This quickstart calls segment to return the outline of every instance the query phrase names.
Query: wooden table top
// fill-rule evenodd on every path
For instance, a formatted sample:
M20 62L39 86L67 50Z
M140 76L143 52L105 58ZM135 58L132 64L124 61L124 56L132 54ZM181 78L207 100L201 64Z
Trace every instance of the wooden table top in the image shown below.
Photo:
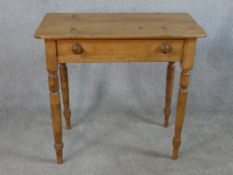
M206 33L195 21L189 14L185 13L47 13L42 21L35 34L35 38L46 39L161 39L192 38L205 37Z

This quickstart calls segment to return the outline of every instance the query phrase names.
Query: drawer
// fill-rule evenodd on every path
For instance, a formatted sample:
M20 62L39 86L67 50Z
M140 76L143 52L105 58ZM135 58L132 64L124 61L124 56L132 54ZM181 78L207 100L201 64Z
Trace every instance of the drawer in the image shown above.
M183 40L58 40L57 43L58 55L58 59L60 63L66 63L89 62L167 62L171 61L173 62L181 60L183 49Z

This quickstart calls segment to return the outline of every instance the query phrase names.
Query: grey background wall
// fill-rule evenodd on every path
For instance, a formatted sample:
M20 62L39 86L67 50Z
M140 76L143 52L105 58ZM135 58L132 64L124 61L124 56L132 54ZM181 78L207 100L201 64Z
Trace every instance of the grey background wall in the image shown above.
M199 40L197 51L195 66L192 72L192 82L190 88L190 97L188 103L192 106L197 106L203 109L210 110L215 110L219 108L231 109L233 101L233 72L232 68L233 64L233 15L232 11L233 7L233 2L229 0L216 1L212 0L204 1L199 0L179 1L135 0L134 1L128 0L76 0L64 1L44 0L30 1L26 0L16 1L18 0L5 1L1 0L0 5L0 80L0 106L1 110L23 109L48 108L47 78L45 68L43 41L34 39L33 34L38 24L46 12L149 12L188 12L205 28L208 33L208 38ZM71 101L73 106L91 103L93 95L96 95L96 99L99 103L103 102L105 97L109 94L122 103L131 103L134 101L140 101L141 105L150 106L154 106L163 104L164 98L165 74L166 64L147 63L141 64L129 63L131 64L89 64L73 65L69 66L71 75L70 83L72 96ZM177 63L177 78L179 75L179 66Z
M164 100L166 69L166 64L150 63L85 64L69 65L72 120L74 128L68 133L64 130L65 154L66 164L61 168L56 167L57 174L81 171L80 174L117 174L154 174L164 174L164 170L169 174L232 174L232 142L233 66L233 0L186 0L85 0L7 0L0 0L0 155L0 169L2 174L52 174L54 166L53 162L54 156L49 113L49 102L47 82L47 76L43 40L34 40L33 35L36 28L46 12L188 12L203 26L208 33L208 37L199 40L188 100L188 111L184 139L186 140L183 158L175 163L171 163L169 158L162 159L155 151L169 155L173 126L166 130L151 123L155 122L162 124ZM176 63L176 74L171 123L174 124L174 116L176 97L178 89L179 65ZM123 144L130 142L129 149L104 145L110 141ZM100 170L101 161L107 166ZM89 148L81 154L82 147ZM118 157L121 163L113 163ZM81 143L74 138L81 138ZM94 143L98 147L91 147ZM137 166L139 162L143 167ZM144 172L151 169L150 173ZM125 153L129 158L124 157ZM137 143L140 148L136 147Z

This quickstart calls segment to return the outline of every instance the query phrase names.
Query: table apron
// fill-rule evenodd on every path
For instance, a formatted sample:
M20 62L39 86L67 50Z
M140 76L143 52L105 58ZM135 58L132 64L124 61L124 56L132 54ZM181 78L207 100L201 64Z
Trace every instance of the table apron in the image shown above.
M57 40L57 45L58 63L79 63L102 62L173 62L180 61L182 57L184 41L182 40ZM79 45L82 49L82 53L76 54L72 50L75 45ZM163 44L164 45L168 46L172 49L168 53L164 53L162 49Z

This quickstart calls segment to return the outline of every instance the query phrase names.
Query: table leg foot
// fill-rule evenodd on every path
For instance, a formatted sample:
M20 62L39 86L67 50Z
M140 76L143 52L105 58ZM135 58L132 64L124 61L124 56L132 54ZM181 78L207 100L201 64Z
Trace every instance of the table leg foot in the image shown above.
M71 112L69 109L68 111L64 111L63 115L64 113L66 123L66 127L67 129L71 129L71 124L70 120Z
M56 155L57 159L57 164L63 164L63 144L55 144Z
M165 108L164 113L164 126L166 129L169 125L169 118L171 111L172 110L166 110Z
M60 79L62 94L63 101L64 111L63 113L65 118L66 123L66 127L67 129L71 129L71 124L70 120L71 114L69 103L69 93L68 76L67 67L65 63L61 63L59 67L60 77Z
M178 154L181 143L181 140L178 139L178 140L175 138L173 138L173 146L172 159L175 160L178 158Z

